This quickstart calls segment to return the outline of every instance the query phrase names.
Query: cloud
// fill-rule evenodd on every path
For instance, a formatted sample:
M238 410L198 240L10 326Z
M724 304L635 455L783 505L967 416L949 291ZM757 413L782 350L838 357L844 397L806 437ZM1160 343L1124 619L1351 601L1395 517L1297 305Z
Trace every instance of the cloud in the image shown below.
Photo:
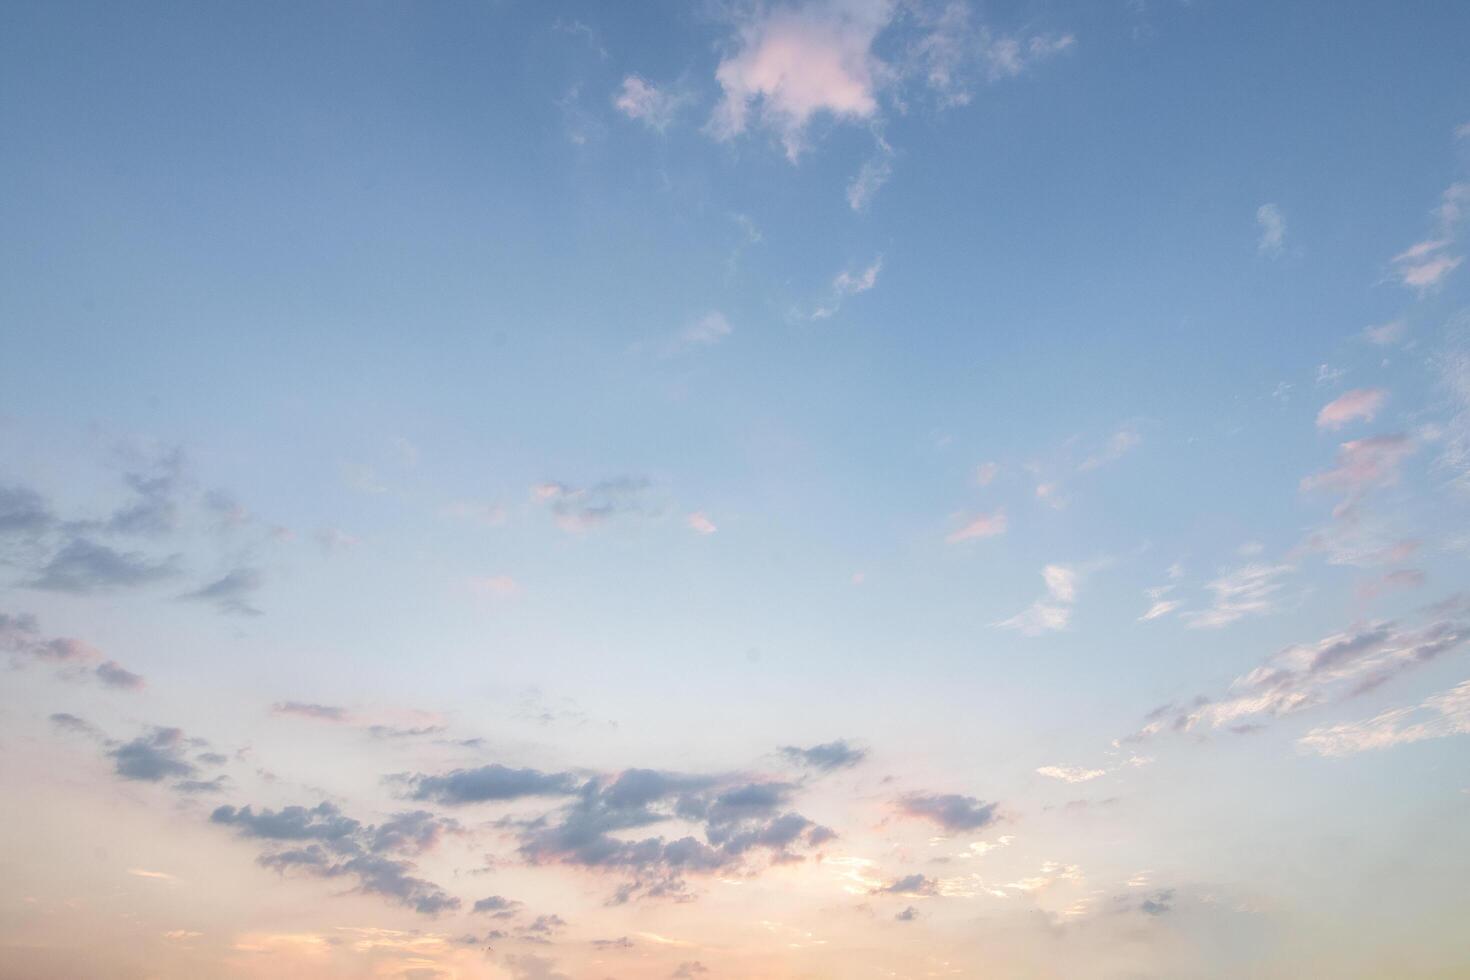
M331 555L354 548L361 543L360 539L339 528L333 527L325 527L316 532L315 537L319 546L325 554Z
M1295 569L1291 565L1281 564L1249 563L1224 574L1207 585L1208 590L1213 593L1213 601L1208 608L1181 614L1187 626L1196 629L1218 629L1250 616L1264 615L1276 611L1278 595L1283 586L1281 578Z
M136 552L121 552L86 538L78 537L71 540L42 567L36 577L24 584L27 588L83 594L140 586L173 575L175 571L173 560L153 561Z
M136 468L124 474L124 480L134 492L137 498L133 503L116 511L102 527L113 533L147 536L159 536L173 531L179 526L178 509L175 497L183 482L184 459L182 451L176 448L150 459L139 460Z
M59 712L49 716L50 722L60 730L83 735L100 740L105 737L99 729L81 717L69 713Z
M1139 618L1140 622L1152 621L1163 617L1175 611L1183 605L1182 600L1166 599L1156 599Z
M1139 446L1142 441L1141 435L1133 428L1126 427L1118 430L1111 436L1102 450L1082 461L1078 466L1078 472L1087 472L1100 468L1121 458Z
M818 846L833 837L833 832L786 808L794 787L788 783L739 781L723 777L677 774L633 768L608 782L594 778L582 787L575 800L553 814L520 823L520 856L530 864L560 864L613 874L623 878L612 901L618 904L636 897L677 898L686 894L685 876L745 868L758 854L775 864L799 860L803 849ZM698 824L703 837L623 836L641 828L663 823Z
M0 486L0 535L36 536L49 529L55 524L56 519L41 495L31 488L20 486Z
M1470 734L1470 680L1427 698L1417 706L1389 709L1364 722L1338 724L1314 728L1298 739L1298 746L1305 751L1331 757L1339 757L1460 734Z
M532 497L549 508L557 525L569 533L582 532L599 526L616 517L627 515L642 515L650 512L646 498L651 483L645 478L621 477L604 481L587 488L578 488L555 482L542 483L532 488Z
M712 972L699 961L685 961L678 965L671 975L671 980L688 980L708 974Z
M1444 191L1439 204L1433 211L1435 228L1433 237L1424 239L1391 258L1392 271L1404 285L1424 293L1437 286L1463 262L1463 256L1450 254L1450 249L1455 247L1459 226L1470 211L1470 183L1455 183Z
M569 795L576 791L578 780L570 773L546 773L530 768L514 769L497 764L492 764L473 769L457 769L443 775L403 774L392 778L405 788L410 799L453 805L514 800L528 797Z
M886 149L863 163L847 188L846 195L850 208L857 212L865 211L878 191L889 179L892 173L892 152Z
M262 612L250 604L249 599L261 586L260 572L251 568L241 567L232 570L223 577L180 597L185 600L207 602L214 605L220 612L233 615L259 616Z
M1315 425L1320 429L1336 430L1355 420L1373 421L1388 396L1386 390L1379 388L1351 389L1319 410Z
M747 131L753 120L777 133L789 160L796 162L805 146L807 126L817 114L827 114L846 121L871 119L879 110L877 91L888 69L872 52L873 42L894 15L889 0L821 0L801 6L758 7L739 27L735 50L720 61L715 74L723 95L707 128L718 139L730 139Z
M981 514L946 537L946 542L952 544L997 536L1005 533L1008 526L1008 520L1004 509L998 509L990 514Z
M108 754L113 759L116 775L129 780L156 782L168 777L192 777L198 769L185 758L184 754L190 743L179 728L154 727L147 733L112 749Z
M1286 222L1278 206L1273 203L1261 204L1256 213L1256 220L1260 230L1260 236L1257 245L1258 252L1272 257L1279 256L1283 250L1286 231Z
M487 914L494 918L510 918L516 916L524 903L497 895L492 895L475 902L471 911L477 914Z
M972 797L955 794L933 794L913 793L900 798L897 802L898 811L904 816L928 820L951 832L977 830L989 825L997 819L995 811L998 804L984 802Z
M115 661L108 660L96 666L94 672L99 681L109 687L127 690L141 690L145 685L144 678L122 667Z
M1396 484L1402 464L1417 448L1415 441L1405 434L1392 434L1349 441L1340 444L1334 467L1329 470L1303 478L1299 485L1302 492L1330 489L1342 491L1346 496L1334 509L1334 517L1340 517L1349 514L1370 489Z
M270 842L271 847L256 859L261 866L283 873L296 872L323 878L349 877L356 880L358 892L380 895L427 916L457 909L462 903L434 883L412 876L415 866L406 857L416 856L434 847L444 832L458 828L457 823L420 811L395 814L382 825L366 825L348 816L333 804L324 801L315 807L289 806L276 810L223 805L212 812L211 823L232 828L242 838Z
M1047 632L1064 630L1069 625L1072 605L1076 600L1079 571L1071 566L1055 564L1045 566L1042 571L1048 594L1016 615L993 625L998 627L1015 630L1027 636L1036 636Z
M919 916L917 910L914 906L908 906L894 916L895 920L904 922L915 921Z
M829 301L812 312L811 318L815 320L826 319L835 315L840 309L844 300L852 296L871 290L876 284L878 275L881 270L883 260L880 256L860 272L841 271L835 278L832 285L832 293Z
M292 701L282 701L273 705L272 712L279 715L291 715L329 722L347 722L350 717L346 709L341 707L321 704Z
M714 534L717 530L717 526L702 512L693 512L686 517L686 525L692 530L701 535Z
M1366 341L1377 346L1391 346L1401 341L1407 332L1407 324L1402 320L1395 320L1383 324L1371 326L1364 329L1363 336Z
M1201 696L1188 706L1165 705L1150 714L1145 725L1130 740L1147 738L1164 731L1189 732L1204 728L1251 731L1264 721L1356 697L1463 645L1470 636L1470 624L1453 615L1442 615L1423 625L1411 627L1392 620L1357 624L1313 643L1288 645L1233 682L1218 700ZM1464 612L1452 602L1442 612L1453 614Z
M847 741L840 739L804 748L795 746L785 746L780 749L782 755L796 764L826 772L855 767L865 759L868 753L862 749L851 746Z
M126 669L115 660L106 659L100 650L82 641L66 637L46 638L41 634L37 620L29 614L13 615L0 613L0 651L9 652L22 660L26 658L56 667L64 679L75 680L91 678L110 688L128 690L140 690L146 685L142 677Z
M627 117L641 122L651 129L662 132L671 124L681 107L689 101L688 96L680 93L673 93L658 87L637 75L624 76L619 92L613 96L613 105Z
M1047 766L1036 769L1038 774L1069 783L1077 783L1086 782L1108 774L1106 769L1085 769L1078 767L1054 766Z
M668 348L670 354L696 347L709 347L720 343L733 333L733 328L724 314L718 311L709 311L678 334Z

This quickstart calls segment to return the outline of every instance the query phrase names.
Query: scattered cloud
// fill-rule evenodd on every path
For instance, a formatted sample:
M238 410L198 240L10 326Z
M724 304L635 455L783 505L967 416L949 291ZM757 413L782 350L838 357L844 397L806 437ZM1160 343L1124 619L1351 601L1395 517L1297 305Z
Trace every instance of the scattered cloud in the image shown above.
M717 531L717 527L704 512L693 512L686 517L686 525L695 532L701 535L713 534Z
M1076 600L1079 571L1073 566L1054 564L1045 566L1041 572L1047 588L1047 594L1016 615L994 624L1001 628L1012 629L1027 636L1036 636L1048 632L1065 630L1070 622L1072 607Z
M176 571L174 559L155 561L137 552L122 552L90 539L78 537L72 539L45 564L34 578L24 584L27 588L81 594L87 594L142 586L173 575Z
M1407 324L1402 320L1395 320L1381 324L1367 327L1363 332L1364 339L1371 344L1382 347L1393 346L1402 341L1407 331Z
M1213 595L1213 601L1206 609L1181 613L1188 627L1196 629L1220 629L1246 617L1270 614L1278 608L1279 594L1284 585L1282 578L1294 570L1293 566L1282 564L1249 563L1227 572L1208 584L1207 588Z
M845 740L839 739L809 747L785 746L780 749L783 756L793 763L824 772L828 772L854 767L866 759L868 753L863 749L852 746Z
M570 533L577 533L598 527L617 517L627 515L646 515L652 512L647 498L651 484L646 478L618 477L584 488L578 488L555 482L542 483L532 488L532 497L550 510L557 526Z
M868 291L875 286L883 261L881 255L860 272L841 271L833 281L831 297L826 304L818 307L810 314L813 320L827 319L835 315L840 309L845 299Z
M1470 734L1470 681L1465 681L1455 687L1429 697L1417 706L1389 709L1363 722L1346 723L1313 728L1298 740L1299 747L1305 751L1331 757L1338 757L1460 734Z
M1005 533L1008 526L1007 516L1002 508L990 514L981 514L947 536L946 541L951 544L997 536Z
M682 107L690 101L689 95L662 88L637 75L629 75L624 77L619 90L613 97L613 105L629 119L640 121L649 128L661 133L671 124Z
M1353 421L1372 421L1381 409L1387 397L1387 391L1381 388L1362 388L1348 391L1323 407L1316 418L1316 424L1319 429L1336 430Z
M1045 766L1035 770L1038 774L1069 783L1077 783L1086 782L1107 775L1107 769L1086 769L1078 767L1054 766Z
M262 581L259 571L251 568L242 567L231 570L223 577L179 598L186 600L207 602L214 605L221 612L232 615L259 616L262 612L250 604L250 597L261 587Z
M898 811L903 816L931 821L947 831L954 832L978 830L991 824L997 819L995 803L984 802L973 797L954 794L936 794L914 793L901 797L897 802Z

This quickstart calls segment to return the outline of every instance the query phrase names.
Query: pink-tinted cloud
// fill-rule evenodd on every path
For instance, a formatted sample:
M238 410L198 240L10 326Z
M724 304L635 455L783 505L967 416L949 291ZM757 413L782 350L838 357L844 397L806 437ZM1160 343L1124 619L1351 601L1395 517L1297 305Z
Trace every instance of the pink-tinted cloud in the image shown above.
M797 8L785 7L763 10L742 26L737 50L718 65L716 76L724 95L710 122L710 131L718 138L727 139L747 131L754 113L779 135L788 158L794 162L803 150L806 127L819 112L850 120L870 119L878 110L877 89L887 73L886 66L872 53L873 41L892 19L894 6L889 0L828 0Z
M1326 405L1320 410L1315 423L1319 429L1335 430L1355 420L1370 421L1374 419L1387 398L1387 392L1379 387L1350 390Z
M709 535L717 532L717 527L709 517L702 512L695 512L688 515L686 519L686 525L695 532L701 535Z
M1416 449L1414 441L1406 434L1392 434L1349 441L1341 444L1334 468L1303 478L1300 484L1301 491L1308 492L1320 489L1339 489L1358 494L1371 487L1397 482L1400 466Z
M1006 532L1008 525L1007 517L1003 509L990 514L981 514L962 527L947 536L946 541L952 544L972 540L994 537Z

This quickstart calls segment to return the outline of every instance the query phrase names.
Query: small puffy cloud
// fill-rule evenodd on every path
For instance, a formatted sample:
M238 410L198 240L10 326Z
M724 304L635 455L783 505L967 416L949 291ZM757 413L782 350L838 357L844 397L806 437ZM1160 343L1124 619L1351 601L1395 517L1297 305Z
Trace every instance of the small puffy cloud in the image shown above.
M517 915L523 906L522 902L510 899L497 895L493 895L476 901L473 906L472 911L477 914L486 914L494 918L511 918Z
M1372 421L1381 409L1387 397L1387 391L1381 388L1363 388L1350 390L1326 405L1320 410L1316 419L1316 424L1319 429L1336 430L1355 420Z
M781 748L781 754L793 763L826 772L853 767L862 762L867 756L867 751L850 745L846 740L840 739L808 747L786 746Z
M1260 230L1257 246L1259 252L1272 257L1280 255L1283 250L1286 231L1286 222L1278 206L1273 203L1261 204L1256 213L1256 221Z
M116 774L124 779L153 782L169 777L192 777L198 769L184 756L189 744L180 728L156 727L142 736L117 746L108 753L113 760Z
M893 16L893 6L885 0L827 0L798 7L757 7L739 27L739 36L733 51L720 62L715 74L723 96L709 124L709 131L718 139L729 139L746 132L753 122L766 126L778 135L788 158L795 163L804 148L807 128L813 118L822 113L844 120L867 120L878 112L877 90L887 70L872 51L874 41Z
M1077 783L1086 782L1107 775L1107 770L1101 769L1086 769L1079 767L1055 766L1047 766L1036 769L1036 772L1041 775L1069 783Z
M947 536L946 541L951 544L997 536L1005 533L1009 524L1004 509L999 509L990 514L981 514Z
M996 804L957 794L935 794L913 793L900 798L897 802L898 812L907 817L929 820L948 831L961 831L978 830L996 821Z
M840 309L846 298L871 290L875 286L882 267L882 257L880 256L861 271L842 271L833 280L831 297L829 301L812 312L811 318L815 320L827 319L835 315Z
M145 685L144 678L137 674L127 670L114 661L108 660L98 665L93 671L100 682L108 687L126 690L141 690Z
M628 118L642 122L651 129L662 132L672 123L679 110L688 100L686 96L663 89L637 75L628 75L623 79L619 92L613 96L613 105Z
M693 512L686 517L686 525L695 532L701 535L713 534L717 531L717 527L704 512Z

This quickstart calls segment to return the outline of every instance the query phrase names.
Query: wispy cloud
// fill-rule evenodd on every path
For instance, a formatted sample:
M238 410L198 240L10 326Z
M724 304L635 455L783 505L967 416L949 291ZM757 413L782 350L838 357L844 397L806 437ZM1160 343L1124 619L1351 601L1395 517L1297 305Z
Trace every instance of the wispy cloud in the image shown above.
M1337 757L1461 734L1470 734L1470 681L1465 681L1455 687L1429 697L1417 706L1389 709L1365 721L1315 727L1301 737L1297 743L1302 750L1326 756Z
M1273 257L1279 256L1283 251L1287 228L1285 219L1277 205L1273 203L1261 204L1256 213L1256 222L1260 229L1257 247L1258 252Z
M1287 564L1248 563L1225 573L1208 584L1207 589L1213 594L1213 602L1205 609L1181 614L1188 627L1198 629L1219 629L1246 617L1264 615L1275 611L1278 607L1284 577L1295 569Z
M1354 421L1372 421L1378 414L1387 398L1387 391L1381 388L1362 388L1348 391L1323 407L1317 415L1316 424L1319 429L1336 430Z
M945 540L951 544L993 537L1004 534L1008 526L1008 520L1004 509L998 509L992 513L979 515L969 520L965 524L948 535Z
M999 627L1014 630L1026 636L1036 636L1049 632L1065 630L1070 622L1073 604L1076 600L1079 571L1071 566L1054 564L1045 566L1041 572L1047 588L1047 594L1016 615L994 624Z
M826 319L835 315L847 298L869 291L875 286L882 267L883 258L879 256L866 267L858 271L843 270L833 280L830 299L812 312L811 318L815 320Z
M691 100L688 94L661 88L637 75L628 75L623 80L620 88L613 98L613 105L628 118L641 122L652 130L662 132L671 124L681 108Z

